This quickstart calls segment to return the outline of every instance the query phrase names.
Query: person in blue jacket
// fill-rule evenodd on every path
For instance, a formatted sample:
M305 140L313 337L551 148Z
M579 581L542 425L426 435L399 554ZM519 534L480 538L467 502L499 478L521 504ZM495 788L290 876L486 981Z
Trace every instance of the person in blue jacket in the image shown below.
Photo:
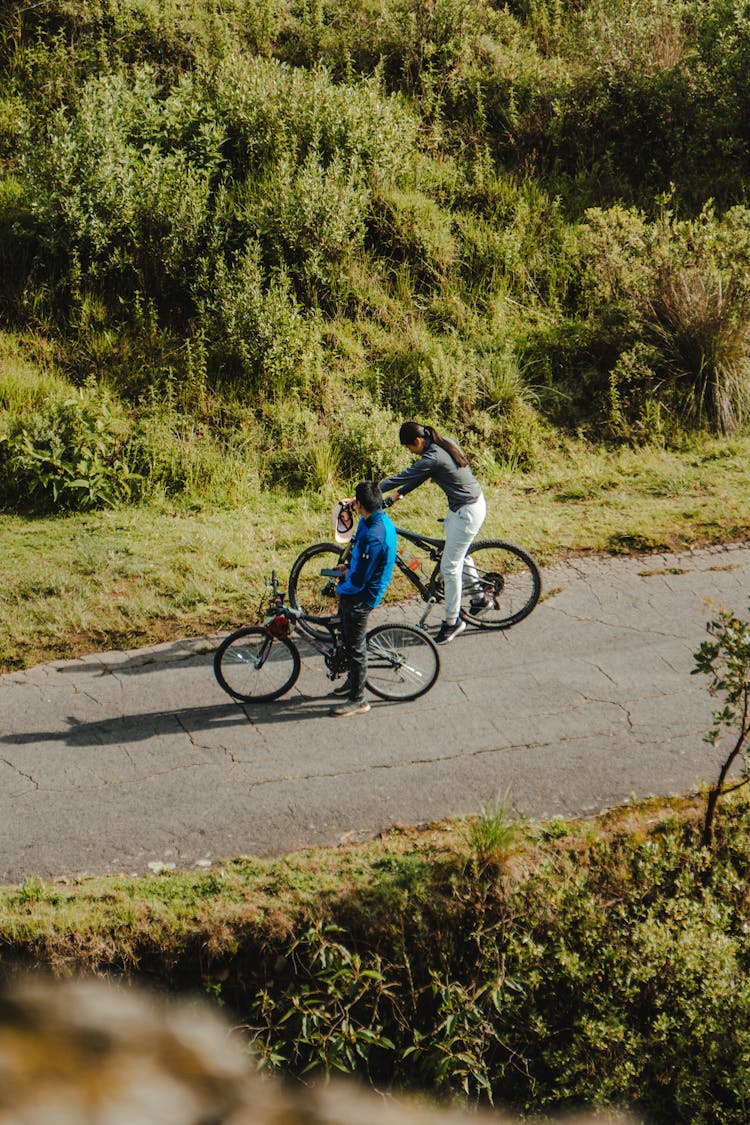
M371 708L364 696L367 667L366 631L369 614L381 601L391 578L397 551L395 527L383 510L383 498L379 486L371 481L363 481L357 485L352 505L360 517L348 566L342 573L344 578L337 584L342 639L349 664L349 670L345 683L333 691L335 695L347 696L346 701L331 708L330 715L341 717L365 713Z

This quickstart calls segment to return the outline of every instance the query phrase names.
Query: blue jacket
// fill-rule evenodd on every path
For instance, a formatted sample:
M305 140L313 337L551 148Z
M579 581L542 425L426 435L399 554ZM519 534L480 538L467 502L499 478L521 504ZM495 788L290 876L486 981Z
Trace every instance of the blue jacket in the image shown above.
M360 518L353 542L349 567L344 579L337 584L337 595L354 595L373 609L379 604L391 579L396 555L396 532L393 523L382 510L377 510L369 516Z

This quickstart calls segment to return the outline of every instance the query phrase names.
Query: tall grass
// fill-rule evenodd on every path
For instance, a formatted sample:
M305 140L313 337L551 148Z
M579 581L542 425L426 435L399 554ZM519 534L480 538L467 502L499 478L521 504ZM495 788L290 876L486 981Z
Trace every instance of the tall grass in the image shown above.
M733 432L746 420L750 406L750 296L745 279L733 274L725 278L717 269L664 270L659 274L650 307L659 358L689 419L727 434Z

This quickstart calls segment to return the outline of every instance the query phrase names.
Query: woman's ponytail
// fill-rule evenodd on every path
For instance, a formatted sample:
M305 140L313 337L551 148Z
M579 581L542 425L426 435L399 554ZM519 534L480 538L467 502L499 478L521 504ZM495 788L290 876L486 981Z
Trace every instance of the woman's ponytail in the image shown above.
M451 457L458 467L467 467L469 463L463 452L453 441L440 435L432 426L419 424L413 421L407 421L401 425L399 433L399 440L402 445L412 445L416 439L421 438L431 442L443 448Z

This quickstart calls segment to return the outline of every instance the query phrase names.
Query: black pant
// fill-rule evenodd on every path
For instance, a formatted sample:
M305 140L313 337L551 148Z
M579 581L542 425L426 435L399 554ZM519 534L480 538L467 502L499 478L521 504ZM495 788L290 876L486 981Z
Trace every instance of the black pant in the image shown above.
M339 608L341 620L341 635L349 666L348 679L351 685L350 699L357 701L363 700L367 670L367 652L365 639L368 618L372 608L355 596L343 594L339 598Z

